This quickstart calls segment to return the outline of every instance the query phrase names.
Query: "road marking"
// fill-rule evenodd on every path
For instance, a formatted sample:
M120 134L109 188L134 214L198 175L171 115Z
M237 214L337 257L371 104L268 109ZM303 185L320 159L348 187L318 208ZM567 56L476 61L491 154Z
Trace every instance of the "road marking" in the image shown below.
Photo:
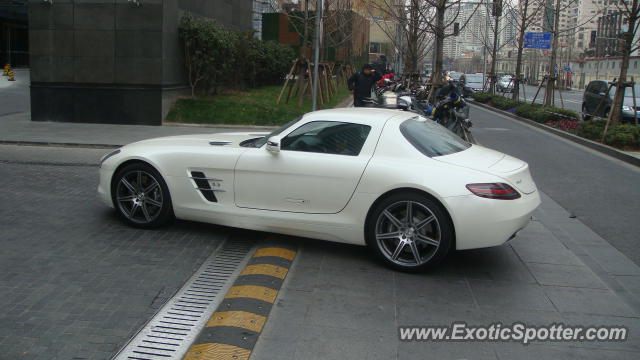
M206 326L206 327L225 326L230 326L239 327L256 332L261 332L263 326L266 321L266 317L264 316L244 311L221 311L213 314Z
M208 321L205 328L200 332L183 360L246 360L250 357L251 353L266 322L283 282L296 255L296 251L282 247L264 247L257 250L242 271L232 287L228 290L222 303Z

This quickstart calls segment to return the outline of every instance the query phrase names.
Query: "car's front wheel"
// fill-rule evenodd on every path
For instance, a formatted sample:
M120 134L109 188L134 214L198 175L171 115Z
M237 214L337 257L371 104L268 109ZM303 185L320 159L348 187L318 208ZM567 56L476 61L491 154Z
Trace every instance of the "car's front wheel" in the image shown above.
M379 202L373 211L367 225L366 234L368 246L389 266L399 270L415 272L425 270L439 263L448 253L454 241L454 235L453 226L442 206L433 199L425 195L415 192L402 192L390 196Z
M112 198L114 206L123 220L133 226L145 228L155 228L165 223L173 217L172 204L167 185L156 169L146 163L132 163L117 171L113 178L112 185Z

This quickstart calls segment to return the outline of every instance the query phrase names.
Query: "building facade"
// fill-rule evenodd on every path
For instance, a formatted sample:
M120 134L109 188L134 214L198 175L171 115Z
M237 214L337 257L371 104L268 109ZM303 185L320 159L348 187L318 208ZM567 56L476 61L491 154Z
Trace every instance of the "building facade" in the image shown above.
M1 66L8 64L14 67L25 67L29 65L28 42L27 0L4 0L0 2L0 56Z
M226 27L237 30L250 30L252 26L252 0L217 0L209 1L187 0L97 0L87 1L55 0L51 1L29 0L29 40L31 71L31 120L103 123L160 125L178 95L189 93L178 35L179 17L188 12L196 16L213 18Z

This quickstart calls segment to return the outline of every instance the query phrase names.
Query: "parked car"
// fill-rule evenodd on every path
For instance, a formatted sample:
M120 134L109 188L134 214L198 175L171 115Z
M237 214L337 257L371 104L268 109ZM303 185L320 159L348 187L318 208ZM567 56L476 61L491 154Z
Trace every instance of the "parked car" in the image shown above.
M409 112L382 109L350 108L311 112L284 125L271 133L222 133L177 136L145 140L127 145L106 155L101 159L99 193L104 202L115 209L125 222L135 227L154 228L175 218L361 245L368 245L379 258L395 269L415 271L437 264L452 250L500 246L527 225L533 212L540 203L540 196L526 162L491 149L467 143L436 122Z
M508 75L500 77L496 85L498 93L499 92L512 92L514 88L514 85L512 76Z
M583 95L582 112L582 116L584 120L589 120L592 116L607 117L610 111L615 93L615 86L609 90L609 85L607 80L594 80L588 83ZM626 87L622 107L622 122L631 123L635 123L634 116L638 116L634 112L633 92L631 87ZM640 84L636 84L634 87L636 98L635 102L638 110L640 111Z
M465 85L470 88L474 91L484 91L484 77L482 73L478 74L464 74L460 79L461 82Z
M461 72L457 72L451 71L453 72L449 72L448 75L451 79L451 80L455 81L459 81L460 79L464 74Z

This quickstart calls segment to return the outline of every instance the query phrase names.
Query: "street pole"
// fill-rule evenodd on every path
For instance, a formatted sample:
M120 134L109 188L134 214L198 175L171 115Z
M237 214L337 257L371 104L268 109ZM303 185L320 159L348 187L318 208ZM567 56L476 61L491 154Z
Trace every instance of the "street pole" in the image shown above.
M489 4L487 0L487 4L485 8L485 24L483 54L483 91L486 90L484 87L486 83L487 60L486 54L487 54L488 39L489 19L488 8Z
M316 20L314 36L314 65L312 91L312 111L318 110L317 109L318 85L319 75L320 47L322 35L322 27L323 5L324 0L317 0L316 4Z

